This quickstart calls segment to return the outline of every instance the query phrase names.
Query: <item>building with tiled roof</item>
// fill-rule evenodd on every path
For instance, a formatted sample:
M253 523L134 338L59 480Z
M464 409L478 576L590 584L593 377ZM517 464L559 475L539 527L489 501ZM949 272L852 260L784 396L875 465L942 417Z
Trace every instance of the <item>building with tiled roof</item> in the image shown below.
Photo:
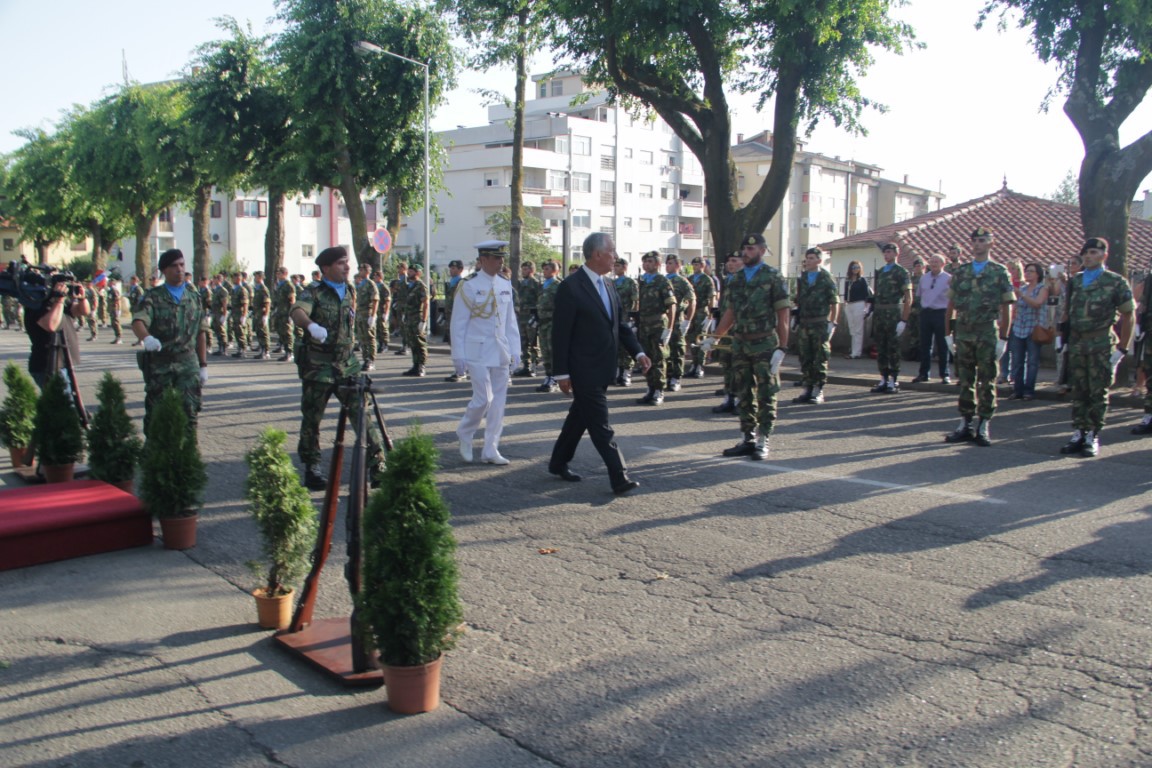
M1078 253L1084 239L1078 207L1013 192L1005 186L991 194L897 223L821 244L831 254L833 274L845 274L849 261L860 260L867 274L884 263L879 247L888 241L900 245L900 263L909 268L915 257L926 257L935 252L944 253L951 244L958 244L967 253L971 232L981 225L996 235L992 256L1001 263L1015 259L1025 262L1036 261L1043 264L1066 263L1070 257ZM1131 273L1145 273L1152 262L1152 221L1135 217L1130 220L1128 264Z

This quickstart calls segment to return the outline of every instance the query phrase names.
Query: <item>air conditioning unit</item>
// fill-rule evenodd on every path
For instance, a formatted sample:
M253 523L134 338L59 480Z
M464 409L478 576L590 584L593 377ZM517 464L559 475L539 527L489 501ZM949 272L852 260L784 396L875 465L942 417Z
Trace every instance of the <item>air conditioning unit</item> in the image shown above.
M211 236L211 241L214 242L220 242L221 238L219 234L217 233L212 233Z

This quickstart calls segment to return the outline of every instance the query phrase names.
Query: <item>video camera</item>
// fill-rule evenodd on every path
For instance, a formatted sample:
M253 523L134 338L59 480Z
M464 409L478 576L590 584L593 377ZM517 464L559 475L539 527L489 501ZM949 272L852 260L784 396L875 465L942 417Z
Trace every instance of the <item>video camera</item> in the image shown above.
M0 295L17 298L23 307L34 310L41 309L54 292L55 285L71 283L70 292L73 297L83 296L83 289L76 281L76 276L68 271L49 266L35 266L20 262L11 262L6 270L0 273Z

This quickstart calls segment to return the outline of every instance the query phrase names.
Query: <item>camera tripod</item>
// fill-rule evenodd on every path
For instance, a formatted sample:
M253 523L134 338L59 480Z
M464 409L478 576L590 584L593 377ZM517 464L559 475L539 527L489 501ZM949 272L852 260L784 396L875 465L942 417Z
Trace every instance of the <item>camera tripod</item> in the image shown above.
M362 516L370 485L367 468L367 431L369 427L369 409L381 436L383 452L391 451L392 443L382 418L371 378L362 372L358 377L337 385L341 404L329 470L329 480L320 517L317 542L312 555L312 567L303 584L300 600L288 629L276 637L280 643L335 676L346 685L378 685L382 680L366 644L367 630L361 623L356 605L362 582L361 575L362 553L361 540ZM348 557L345 573L354 607L350 619L330 619L313 622L313 613L319 586L319 578L331 549L340 493L340 481L343 470L346 428L354 411L356 417L353 426L355 437L350 468L346 526L346 549Z

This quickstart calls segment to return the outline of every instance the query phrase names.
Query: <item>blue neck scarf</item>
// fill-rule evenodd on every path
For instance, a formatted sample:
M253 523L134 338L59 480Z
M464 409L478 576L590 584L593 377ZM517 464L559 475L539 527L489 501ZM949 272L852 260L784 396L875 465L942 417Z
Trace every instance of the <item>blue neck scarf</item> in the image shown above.
M186 284L182 282L178 287L174 287L166 283L165 286L170 294L177 303L181 302L183 297Z
M972 266L973 270L976 275L981 275L986 265L987 265L987 261L973 261Z
M555 283L555 279L554 277L550 277L545 279L543 283L543 287L549 287L554 281Z
M885 264L881 271L885 273L889 272L891 270L894 265L892 264Z
M338 295L341 301L345 300L346 295L347 283L338 283L325 279L322 282L332 288Z
M1103 272L1103 267L1098 267L1094 269L1088 269L1082 270L1083 284L1086 287L1091 285Z
M647 283L651 283L654 279L657 273L643 273L642 278Z
M813 285L815 283L818 273L816 272L806 272L807 281L809 285Z
M763 264L761 263L754 266L747 266L743 268L743 271L746 281L751 281L755 276Z

